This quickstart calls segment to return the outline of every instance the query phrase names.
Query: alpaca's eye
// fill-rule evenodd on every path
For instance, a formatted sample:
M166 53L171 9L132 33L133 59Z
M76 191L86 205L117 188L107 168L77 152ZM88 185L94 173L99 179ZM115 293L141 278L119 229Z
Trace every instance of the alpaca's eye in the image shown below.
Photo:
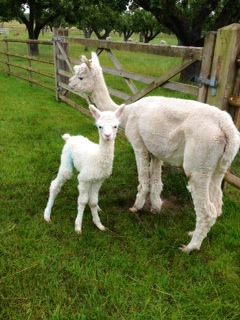
M83 80L83 77L78 77L79 80Z
M117 129L117 125L116 125L112 127L115 129Z
M97 127L100 129L102 129L102 126Z

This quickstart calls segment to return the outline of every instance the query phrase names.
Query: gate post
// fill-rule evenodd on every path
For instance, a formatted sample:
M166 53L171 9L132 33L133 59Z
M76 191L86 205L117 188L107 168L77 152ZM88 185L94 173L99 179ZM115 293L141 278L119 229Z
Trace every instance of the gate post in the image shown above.
M211 94L211 90L208 90L207 98L205 103L219 107L221 109L229 111L228 100L229 96L232 94L237 73L237 69L236 60L238 54L240 50L240 24L235 23L228 26L222 28L218 30L217 35L214 53L213 62L211 70L211 74L210 78L217 80L217 89L215 97Z
M62 44L61 45L65 52L68 57L68 44L65 40L65 37L68 36L68 30L54 28L54 34L53 43L54 51L53 49L54 58L55 78L55 80L56 100L59 101L60 86L59 85L60 82L66 84L68 84L68 77L64 76L65 75L60 75L59 70L65 71L69 71L68 65L67 64L63 57L61 57L61 52L60 52L58 44Z

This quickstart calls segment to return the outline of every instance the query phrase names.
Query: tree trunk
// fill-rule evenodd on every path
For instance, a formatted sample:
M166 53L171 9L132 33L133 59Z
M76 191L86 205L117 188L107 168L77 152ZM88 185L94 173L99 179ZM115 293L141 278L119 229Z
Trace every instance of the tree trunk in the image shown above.
M38 30L34 30L33 27L34 26L27 26L28 32L29 40L38 40L39 34L41 30L41 28L38 32ZM29 46L29 54L32 56L39 56L39 47L38 43L30 43Z
M39 56L39 47L38 43L30 43L29 46L29 54L32 56Z

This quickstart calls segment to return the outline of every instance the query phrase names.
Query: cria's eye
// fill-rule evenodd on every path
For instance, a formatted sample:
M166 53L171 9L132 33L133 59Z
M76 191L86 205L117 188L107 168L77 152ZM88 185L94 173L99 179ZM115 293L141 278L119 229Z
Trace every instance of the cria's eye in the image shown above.
M98 126L99 129L102 129L102 126Z
M79 80L83 80L83 77L78 77Z
M113 126L114 129L118 128L117 127L117 125Z

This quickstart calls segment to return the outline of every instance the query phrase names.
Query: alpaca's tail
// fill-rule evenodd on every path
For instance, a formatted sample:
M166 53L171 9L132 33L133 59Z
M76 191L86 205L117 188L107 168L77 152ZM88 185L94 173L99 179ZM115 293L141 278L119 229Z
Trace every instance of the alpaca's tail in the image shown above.
M63 140L65 140L66 142L70 139L68 138L71 138L71 135L67 133L63 134L65 135L62 135Z
M226 113L225 117L220 121L220 125L221 129L224 134L226 141L224 152L222 157L220 160L220 167L223 171L227 171L228 170L238 151L240 146L240 134L236 127L235 126L229 114Z

